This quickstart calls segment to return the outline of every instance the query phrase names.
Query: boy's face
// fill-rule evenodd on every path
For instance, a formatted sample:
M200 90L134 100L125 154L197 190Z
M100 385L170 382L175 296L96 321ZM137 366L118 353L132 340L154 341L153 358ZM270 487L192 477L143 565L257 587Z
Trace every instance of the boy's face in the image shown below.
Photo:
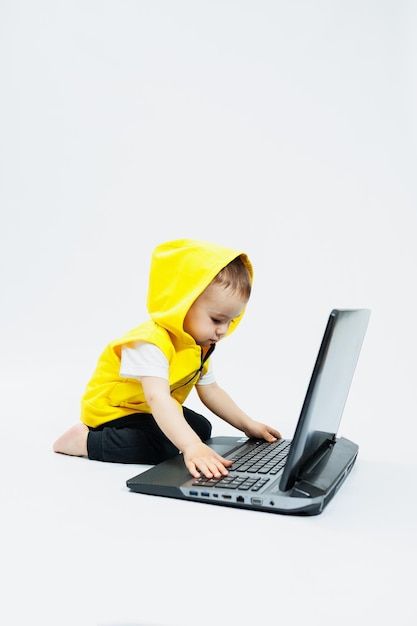
M197 344L201 346L207 346L211 344L216 343L225 336L233 319L239 316L247 304L247 300L237 293L233 293L230 289L219 285L210 284L202 293L191 306L184 320L184 330L193 337Z

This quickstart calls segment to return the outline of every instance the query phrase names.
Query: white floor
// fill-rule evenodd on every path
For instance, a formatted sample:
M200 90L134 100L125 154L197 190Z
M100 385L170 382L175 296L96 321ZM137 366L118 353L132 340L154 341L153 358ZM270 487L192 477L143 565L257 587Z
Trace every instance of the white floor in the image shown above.
M405 626L414 624L417 616L414 594L413 564L416 557L415 459L381 460L383 455L361 453L350 477L324 512L320 516L300 518L191 503L130 493L124 482L140 471L141 467L106 464L51 453L51 443L59 430L56 423L42 423L40 412L25 422L24 432L16 436L16 428L3 427L3 453L1 563L3 572L1 612L9 625L38 624L121 626L209 626L217 618L220 624L278 624L283 617L319 626L359 623L397 623ZM8 422L16 419L20 410L14 401L7 409Z

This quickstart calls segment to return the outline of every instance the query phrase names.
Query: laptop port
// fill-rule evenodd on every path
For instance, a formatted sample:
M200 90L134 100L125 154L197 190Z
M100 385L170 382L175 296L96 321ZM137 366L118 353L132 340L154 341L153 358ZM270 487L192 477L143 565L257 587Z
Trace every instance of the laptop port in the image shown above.
M258 498L252 497L251 500L251 504L256 505L262 505L263 500L261 499L263 498Z
M210 493L208 492L201 492L201 496L205 497L209 497L210 495Z
M223 499L230 499L233 497L229 494L222 494Z
M238 496L236 500L236 501L240 503L244 503L244 497L242 496Z

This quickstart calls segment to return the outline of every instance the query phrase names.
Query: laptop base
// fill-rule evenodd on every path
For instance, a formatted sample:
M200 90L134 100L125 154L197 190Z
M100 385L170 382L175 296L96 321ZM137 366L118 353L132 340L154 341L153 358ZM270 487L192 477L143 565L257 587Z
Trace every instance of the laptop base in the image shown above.
M220 488L196 487L185 466L181 454L155 466L150 469L127 480L125 485L134 492L238 508L242 508L281 514L298 515L316 515L320 513L337 492L354 465L358 452L358 445L344 438L339 438L308 468L304 471L293 487L284 492L279 489L280 474L258 492L242 492ZM226 456L242 443L242 437L215 437L205 442L221 454Z

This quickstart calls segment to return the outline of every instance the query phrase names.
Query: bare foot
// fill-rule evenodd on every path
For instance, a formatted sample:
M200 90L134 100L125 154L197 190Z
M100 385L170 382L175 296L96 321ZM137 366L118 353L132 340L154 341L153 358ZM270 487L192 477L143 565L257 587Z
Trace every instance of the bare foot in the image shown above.
M87 426L81 422L72 427L56 440L53 446L54 453L55 452L75 456L87 456L87 438L89 430Z

